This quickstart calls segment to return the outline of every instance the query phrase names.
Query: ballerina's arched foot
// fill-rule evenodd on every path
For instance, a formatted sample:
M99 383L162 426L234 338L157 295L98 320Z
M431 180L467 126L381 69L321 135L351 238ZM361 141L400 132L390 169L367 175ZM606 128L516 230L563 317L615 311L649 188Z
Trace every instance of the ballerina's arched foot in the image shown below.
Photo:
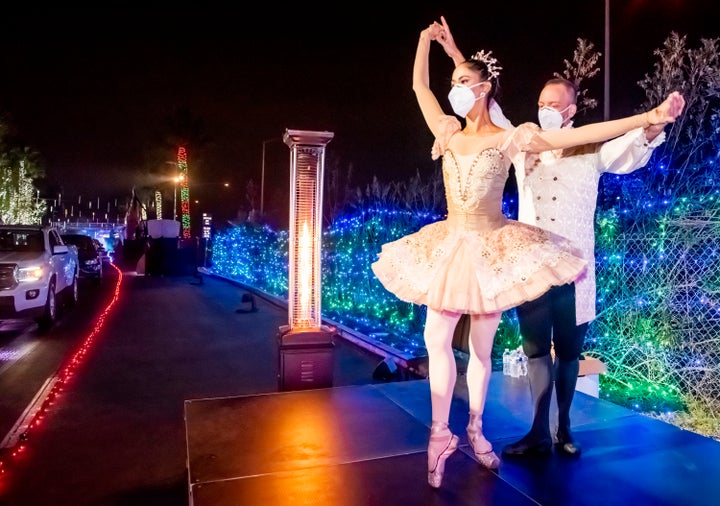
M492 470L499 469L501 461L497 454L492 450L482 453L475 452L475 455L481 465L488 469Z
M481 431L479 417L471 414L471 422L467 428L467 435L469 443L479 463L486 468L493 470L499 468L501 461L497 454L493 451L492 446L483 436Z
M431 487L435 488L439 488L442 482L444 474L445 462L450 455L457 449L458 443L458 437L449 430L447 423L433 423L430 438L428 449L428 482Z

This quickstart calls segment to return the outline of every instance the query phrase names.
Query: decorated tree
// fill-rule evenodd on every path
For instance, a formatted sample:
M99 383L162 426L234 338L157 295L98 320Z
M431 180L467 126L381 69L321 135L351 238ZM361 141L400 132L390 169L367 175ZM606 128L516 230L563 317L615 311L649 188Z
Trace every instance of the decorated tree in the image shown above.
M39 198L39 193L34 184L35 179L42 176L43 172L37 159L37 154L26 148L18 148L9 146L5 141L6 127L0 123L0 220L7 224L33 224L40 223L46 211L46 202Z

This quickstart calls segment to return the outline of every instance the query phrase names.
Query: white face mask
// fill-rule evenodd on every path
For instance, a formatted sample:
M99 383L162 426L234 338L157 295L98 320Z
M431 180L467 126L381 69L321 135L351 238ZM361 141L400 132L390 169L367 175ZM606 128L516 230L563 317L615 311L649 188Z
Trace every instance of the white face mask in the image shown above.
M553 108L548 106L544 106L538 110L538 118L540 125L543 130L556 130L561 128L564 120L561 114L570 108L570 105L561 111L558 111Z
M475 102L483 98L486 94L485 92L481 92L477 99L471 89L487 81L485 81L468 86L461 84L457 84L453 86L449 93L448 98L455 114L464 118L472 108Z

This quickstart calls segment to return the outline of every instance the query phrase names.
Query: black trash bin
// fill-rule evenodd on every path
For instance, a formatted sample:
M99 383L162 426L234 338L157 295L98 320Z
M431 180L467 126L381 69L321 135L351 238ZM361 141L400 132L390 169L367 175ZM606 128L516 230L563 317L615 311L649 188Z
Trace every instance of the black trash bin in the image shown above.
M334 357L334 338L336 334L335 330L324 326L319 329L303 330L291 329L287 326L282 326L278 332L279 355L279 391L298 390L332 387L333 381Z

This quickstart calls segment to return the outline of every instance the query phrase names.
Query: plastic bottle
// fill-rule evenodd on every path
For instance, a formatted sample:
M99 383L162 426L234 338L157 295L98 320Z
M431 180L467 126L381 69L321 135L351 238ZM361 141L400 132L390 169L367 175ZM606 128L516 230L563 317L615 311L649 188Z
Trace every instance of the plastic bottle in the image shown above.
M527 357L524 352L521 344L513 351L516 353L517 361L517 377L521 377L527 375Z
M511 353L509 349L510 348L505 348L502 358L503 358L503 374L505 375L509 375L510 371L510 359Z
M523 352L520 357L520 376L526 376L527 374L527 364L528 358Z
M516 378L520 376L519 365L520 357L516 350L511 351L510 364L510 376Z

